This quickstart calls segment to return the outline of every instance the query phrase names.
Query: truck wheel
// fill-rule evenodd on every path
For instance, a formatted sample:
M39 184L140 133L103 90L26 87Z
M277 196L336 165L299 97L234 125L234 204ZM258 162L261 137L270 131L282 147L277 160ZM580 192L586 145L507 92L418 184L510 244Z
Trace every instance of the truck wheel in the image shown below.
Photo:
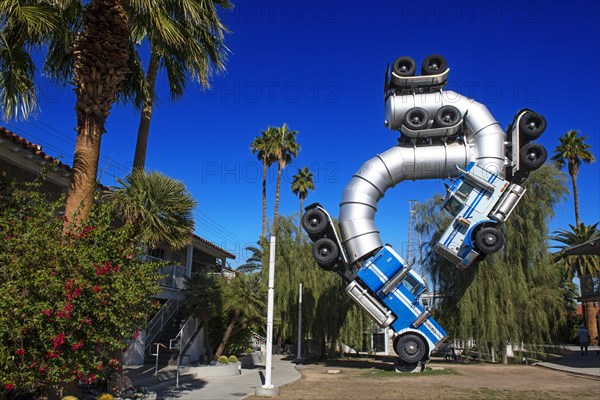
M460 121L461 115L460 111L456 107L452 106L443 106L436 112L435 119L437 126L442 127L450 127L456 125Z
M442 73L446 71L447 67L447 63L445 57L435 54L427 56L423 62L421 71L421 75L437 75Z
M545 131L546 127L546 121L544 117L540 114L533 112L528 112L520 118L519 127L520 131L527 139L532 140L537 138Z
M531 171L535 170L541 167L545 162L547 158L547 152L544 146L537 143L531 142L524 145L519 151L520 165Z
M476 232L475 238L475 242L478 249L481 253L486 254L491 254L496 252L501 249L504 243L504 238L501 232L497 228L493 227L483 227Z
M416 70L416 66L415 61L411 58L407 56L403 56L395 60L392 67L393 72L397 75L401 77L409 77L414 75Z
M406 127L412 130L419 130L424 129L428 126L429 118L426 110L420 107L416 107L408 110L405 115L404 122L403 122Z
M416 363L422 359L425 356L426 346L422 338L417 335L413 334L406 334L398 339L395 344L395 350L401 360L408 364Z
M328 270L332 269L333 264L337 259L339 254L339 250L336 243L332 240L328 238L321 238L314 243L312 248L312 252L313 256L318 264L324 269Z
M328 223L328 219L326 214L321 210L317 208L314 208L307 211L302 217L301 222L304 229L309 235L318 235L324 232L326 228Z

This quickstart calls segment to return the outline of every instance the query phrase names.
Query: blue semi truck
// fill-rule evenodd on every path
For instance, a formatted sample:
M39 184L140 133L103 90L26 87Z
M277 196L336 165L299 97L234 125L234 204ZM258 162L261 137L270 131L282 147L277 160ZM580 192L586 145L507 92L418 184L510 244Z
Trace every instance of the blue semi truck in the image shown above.
M313 255L318 265L325 269L339 273L348 283L345 290L355 303L365 310L378 325L383 328L390 327L395 333L393 341L394 349L399 358L398 368L405 370L423 369L430 357L431 352L441 344L446 337L446 333L431 315L431 309L425 307L421 301L422 295L428 291L427 283L388 245L384 246L372 256L360 263L358 270L349 267L346 256L329 214L316 202L307 207L301 223L314 242Z

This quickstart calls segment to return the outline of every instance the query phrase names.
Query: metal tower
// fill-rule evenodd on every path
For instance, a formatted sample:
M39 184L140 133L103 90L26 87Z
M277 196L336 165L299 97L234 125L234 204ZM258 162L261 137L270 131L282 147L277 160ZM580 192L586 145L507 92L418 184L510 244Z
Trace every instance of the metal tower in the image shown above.
M415 205L416 207L417 200L409 200L409 217L408 238L406 254L406 262L411 263L413 257L415 260L415 264L413 268L416 271L420 274L421 272L422 250L421 252L421 239L420 235L417 230L417 215Z

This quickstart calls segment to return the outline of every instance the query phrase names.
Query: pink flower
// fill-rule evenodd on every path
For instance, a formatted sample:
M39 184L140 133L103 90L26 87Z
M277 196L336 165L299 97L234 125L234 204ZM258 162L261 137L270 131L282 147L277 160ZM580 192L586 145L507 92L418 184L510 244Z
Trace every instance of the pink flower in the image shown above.
M23 356L26 352L26 350L22 348L20 348L16 350L16 354L20 356Z
M75 344L72 345L72 350L76 351L83 347L83 343L81 340L79 341Z
M50 316L53 312L53 310L51 309L44 309L46 310L41 310L41 313L45 316Z
M56 350L60 348L64 343L65 341L65 336L62 332L58 334L54 340L53 349Z
M47 352L46 357L48 359L58 358L60 357L60 353L58 352ZM45 371L45 366L44 369Z
M6 383L4 386L4 388L6 391L10 391L14 390L15 387L14 384L10 383Z
M94 285L94 287L92 289L94 292L99 293L101 290L99 286L98 285Z

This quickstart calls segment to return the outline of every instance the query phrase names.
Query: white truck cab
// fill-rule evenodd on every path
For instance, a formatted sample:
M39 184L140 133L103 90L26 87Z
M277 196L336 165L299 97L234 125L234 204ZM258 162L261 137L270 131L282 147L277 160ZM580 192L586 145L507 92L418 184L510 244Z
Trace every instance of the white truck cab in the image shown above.
M475 163L471 162L452 186L447 189L442 207L454 217L453 222L444 233L434 248L435 252L452 262L460 271L468 267L481 255L486 255L496 252L502 248L504 241L503 236L497 226L506 220L525 192L523 187L505 180Z

